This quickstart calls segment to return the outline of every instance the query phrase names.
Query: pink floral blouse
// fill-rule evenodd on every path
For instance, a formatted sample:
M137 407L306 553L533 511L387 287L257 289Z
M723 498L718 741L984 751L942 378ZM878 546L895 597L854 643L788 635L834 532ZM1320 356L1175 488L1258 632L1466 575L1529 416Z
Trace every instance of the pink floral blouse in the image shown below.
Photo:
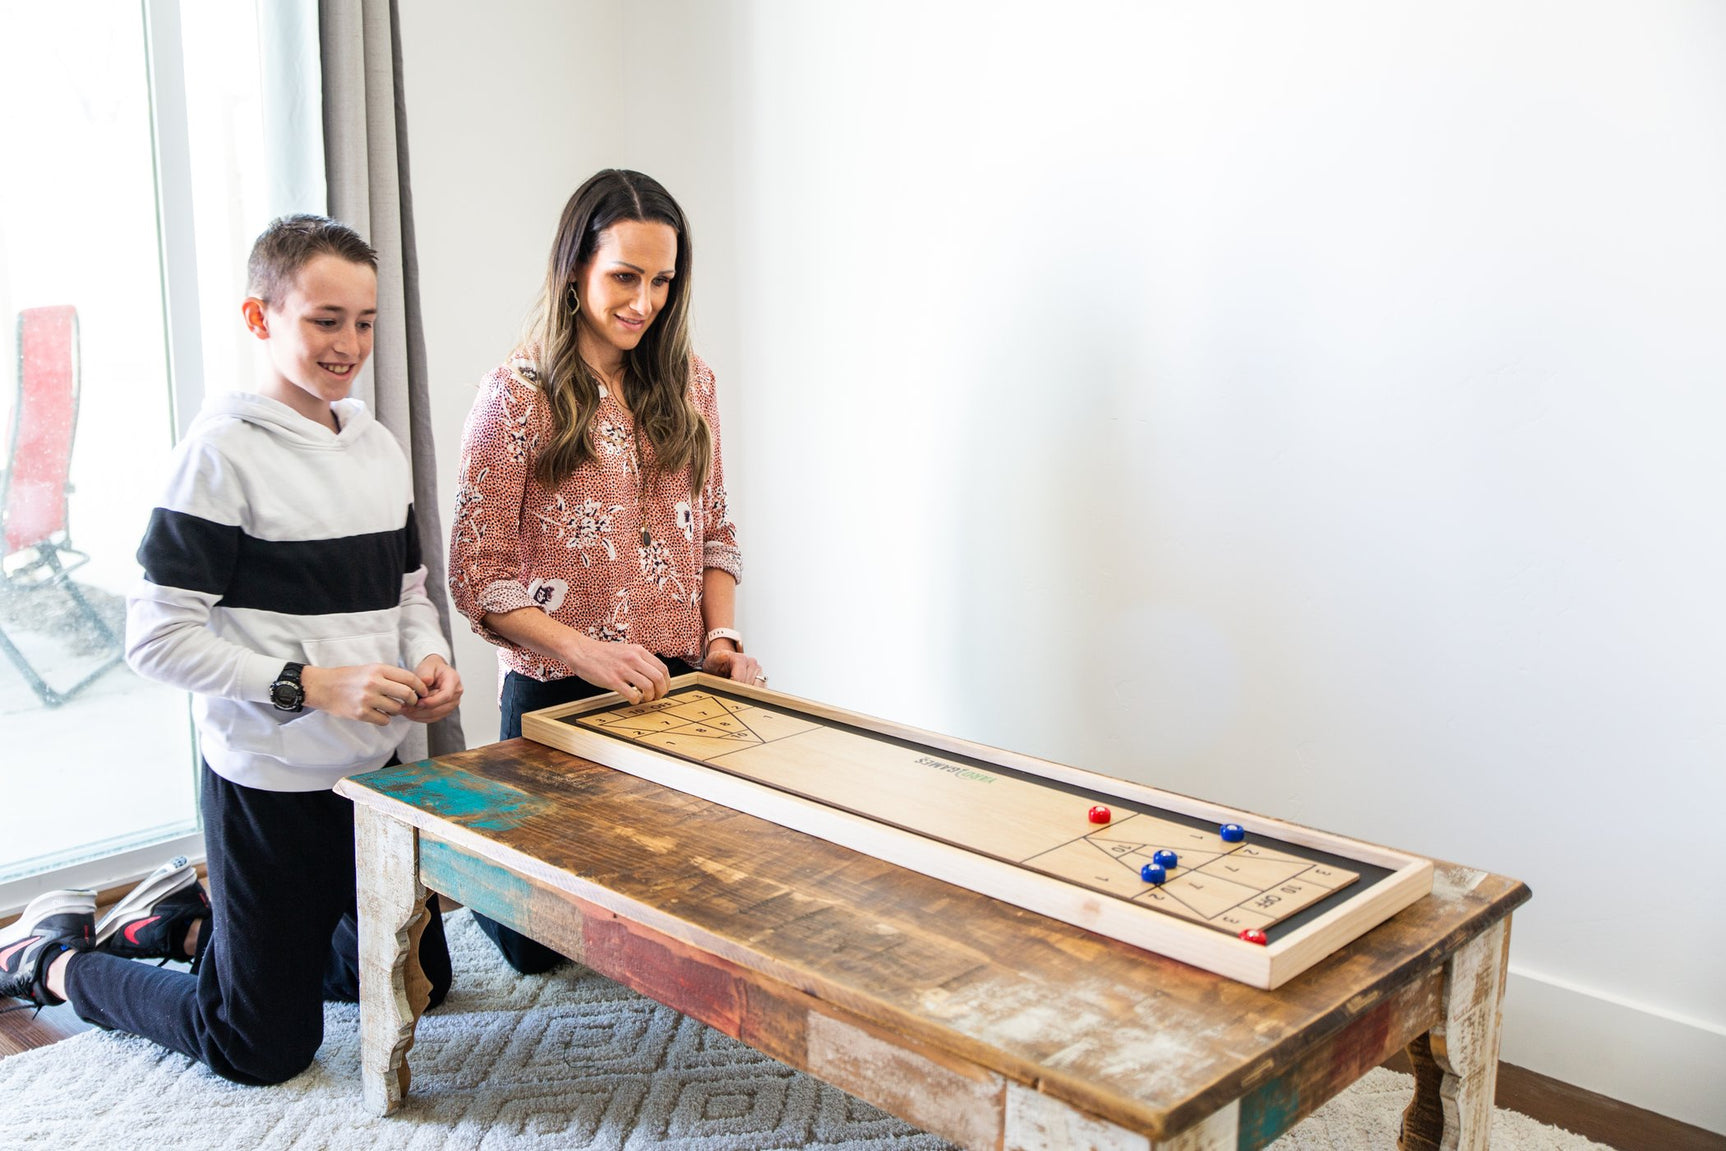
M499 646L500 672L512 670L542 682L575 674L562 662L516 646L481 624L484 614L537 606L559 621L596 639L640 644L656 654L698 660L703 647L702 572L711 566L741 577L741 555L727 511L714 374L699 357L691 357L690 396L712 431L712 467L699 499L692 493L690 468L643 481L643 462L651 473L652 449L644 437L638 443L630 413L604 390L589 431L596 456L553 490L533 477L533 464L548 433L548 414L529 355L520 350L485 378L464 428L457 504L451 531L449 584L454 604L482 637Z

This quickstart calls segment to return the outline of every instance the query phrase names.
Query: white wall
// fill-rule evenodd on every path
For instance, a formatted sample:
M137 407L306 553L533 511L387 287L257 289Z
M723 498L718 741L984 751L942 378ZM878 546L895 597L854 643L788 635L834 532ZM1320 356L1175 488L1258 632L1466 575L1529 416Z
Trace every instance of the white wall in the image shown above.
M616 63L621 11L616 3L595 1L495 4L478 20L469 5L441 1L403 5L400 15L412 187L436 445L445 464L439 512L446 537L453 512L461 430L479 383L513 348L540 283L562 205L576 186L592 172L610 164L621 129L614 113L620 77ZM493 741L500 731L494 649L471 632L458 614L455 618L455 658L466 688L460 714L470 747Z
M438 432L450 460L473 382L514 334L562 200L589 170L614 161L657 173L686 204L696 228L699 344L721 377L730 472L746 550L743 623L778 688L1521 877L1536 893L1516 922L1504 1052L1510 1062L1726 1132L1722 872L1726 543L1719 530L1726 359L1726 15L1709 3L1079 5L780 2L512 6L477 30L449 3L404 10L415 187L432 364L450 414ZM490 697L489 676L469 659L470 701Z

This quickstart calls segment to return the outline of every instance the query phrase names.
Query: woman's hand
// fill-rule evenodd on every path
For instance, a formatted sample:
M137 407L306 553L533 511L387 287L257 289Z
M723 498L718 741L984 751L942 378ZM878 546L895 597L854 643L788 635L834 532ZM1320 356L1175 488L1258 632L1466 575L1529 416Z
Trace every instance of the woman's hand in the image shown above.
M329 668L305 666L301 674L305 706L345 718L382 726L417 703L430 690L420 677L400 667L381 664L369 664Z
M729 647L719 647L717 641L709 649L703 662L702 670L713 675L726 677L735 681L765 687L766 677L758 661L753 657Z
M562 658L584 681L617 693L633 703L651 702L664 696L669 688L670 671L653 653L640 645L594 640L575 633L576 645Z
M427 724L437 721L455 710L464 692L458 672L440 656L435 654L426 657L415 670L415 674L426 686L427 690L417 701L404 707L401 714L412 721Z

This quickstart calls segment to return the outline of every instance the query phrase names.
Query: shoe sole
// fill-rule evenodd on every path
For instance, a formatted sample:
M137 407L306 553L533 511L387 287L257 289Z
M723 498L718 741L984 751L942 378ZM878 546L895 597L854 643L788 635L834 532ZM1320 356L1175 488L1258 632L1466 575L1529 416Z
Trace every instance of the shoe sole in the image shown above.
M30 902L15 922L0 932L0 975L6 982L19 978L27 967L33 968L40 949L50 938L75 936L83 942L91 937L96 893L87 889L61 889L45 893Z
M38 924L50 917L63 914L94 916L96 892L86 889L62 889L45 893L30 902L12 925L0 931L0 949L35 933Z
M196 868L179 856L177 861L159 868L109 911L96 926L94 946L99 948L109 940L133 914L147 909L167 896L198 882Z

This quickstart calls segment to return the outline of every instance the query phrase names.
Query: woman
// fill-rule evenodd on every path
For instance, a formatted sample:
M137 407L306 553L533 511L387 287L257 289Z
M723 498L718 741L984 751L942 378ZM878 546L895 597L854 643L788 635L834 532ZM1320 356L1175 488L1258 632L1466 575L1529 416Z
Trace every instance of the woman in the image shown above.
M692 256L684 213L662 186L641 173L607 169L577 188L562 213L542 292L522 347L484 380L464 431L459 494L449 553L452 600L478 633L500 648L502 739L520 736L522 713L612 690L637 703L661 698L672 676L696 669L760 685L767 679L732 624L741 557L727 512L713 372L689 348L688 321ZM546 970L562 957L492 920L475 917L513 966L526 974Z

